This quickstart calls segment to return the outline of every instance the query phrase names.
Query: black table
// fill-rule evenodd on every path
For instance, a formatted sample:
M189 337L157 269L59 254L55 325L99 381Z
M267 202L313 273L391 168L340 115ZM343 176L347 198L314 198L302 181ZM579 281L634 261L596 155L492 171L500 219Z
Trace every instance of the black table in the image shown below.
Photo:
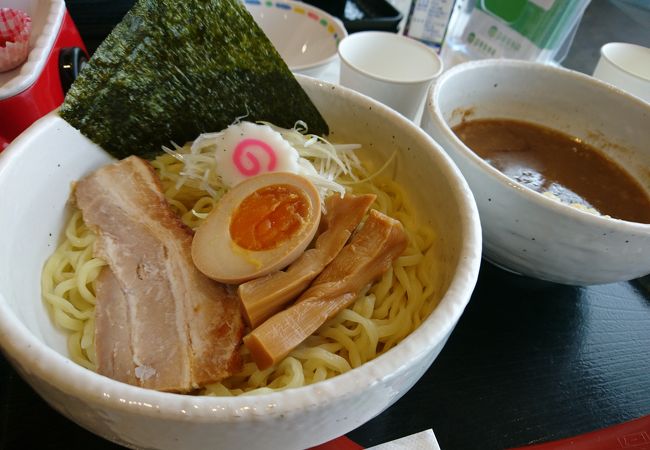
M433 427L443 450L474 449L500 449L568 437L650 414L650 276L630 282L588 287L572 287L543 282L511 274L484 262L470 303L443 351L417 385L392 407L376 418L348 435L354 441L368 447ZM56 413L23 382L4 359L0 356L0 449L114 449L119 447L93 435ZM650 46L650 23L606 0L592 0L578 31L573 48L564 63L568 67L591 73L597 61L599 47L607 41L628 41ZM133 3L125 0L68 0L68 8L91 52Z

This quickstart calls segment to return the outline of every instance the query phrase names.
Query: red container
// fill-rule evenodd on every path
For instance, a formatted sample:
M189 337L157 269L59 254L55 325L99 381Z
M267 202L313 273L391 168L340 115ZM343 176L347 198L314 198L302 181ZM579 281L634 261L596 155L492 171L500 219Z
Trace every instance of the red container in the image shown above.
M0 73L0 152L4 149L10 142L37 119L57 108L62 102L66 91L87 58L86 50L81 38L72 20L67 11L63 0L26 1L13 1L11 7L27 12L32 19L32 35L30 39L30 51L27 61L12 71Z

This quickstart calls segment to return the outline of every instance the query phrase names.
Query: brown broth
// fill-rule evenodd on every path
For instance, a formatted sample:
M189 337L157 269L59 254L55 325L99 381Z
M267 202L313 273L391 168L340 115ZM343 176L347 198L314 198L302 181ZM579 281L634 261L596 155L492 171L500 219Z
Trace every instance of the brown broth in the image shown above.
M650 197L637 180L598 150L580 140L551 129L522 121L499 119L481 119L462 122L452 129L460 139L480 157L512 179L540 193L551 192L567 203L578 203L615 218L642 223L650 223Z

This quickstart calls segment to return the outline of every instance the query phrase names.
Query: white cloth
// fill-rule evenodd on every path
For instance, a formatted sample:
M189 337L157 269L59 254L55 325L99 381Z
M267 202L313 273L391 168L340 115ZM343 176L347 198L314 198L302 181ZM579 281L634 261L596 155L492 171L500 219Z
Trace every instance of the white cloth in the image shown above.
M368 448L367 450L441 450L432 429L424 431L382 444Z

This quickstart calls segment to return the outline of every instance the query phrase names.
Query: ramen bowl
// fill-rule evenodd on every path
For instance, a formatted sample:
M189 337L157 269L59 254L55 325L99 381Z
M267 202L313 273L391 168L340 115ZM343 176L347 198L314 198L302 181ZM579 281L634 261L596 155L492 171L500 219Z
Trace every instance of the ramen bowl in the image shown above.
M397 151L395 163L388 166L389 174L402 185L419 214L419 220L432 227L436 237L433 259L435 286L440 301L423 323L399 344L377 358L339 376L304 387L253 396L227 397L206 397L157 392L117 382L75 364L68 358L65 333L55 327L41 297L40 278L44 262L57 246L68 214L66 206L72 181L111 161L107 154L53 113L40 120L19 137L0 157L1 248L0 295L0 344L5 355L26 381L55 409L97 435L131 448L179 449L230 448L263 449L275 448L290 449L307 448L344 434L381 413L413 386L438 355L467 304L475 284L480 263L481 237L478 213L470 190L452 161L430 137L398 113L356 92L304 77L298 79L330 125L332 141L361 143L368 151L368 157L383 162Z
M650 127L650 105L618 89L585 75L562 68L521 61L488 60L462 64L443 74L429 92L423 127L446 151L458 166L472 189L480 212L483 234L484 256L493 263L514 272L549 281L575 285L599 284L637 278L650 272L650 225L625 221L588 213L551 199L512 180L478 156L455 135L451 128L465 120L487 118L516 119L535 123L578 138L600 150L637 180L646 192L650 191ZM590 176L577 172L574 176Z
M347 36L347 32L341 21L321 9L299 1L268 2L253 0L246 0L245 5L248 10L292 71L310 76L317 77L327 69L328 64L336 60L338 42Z

